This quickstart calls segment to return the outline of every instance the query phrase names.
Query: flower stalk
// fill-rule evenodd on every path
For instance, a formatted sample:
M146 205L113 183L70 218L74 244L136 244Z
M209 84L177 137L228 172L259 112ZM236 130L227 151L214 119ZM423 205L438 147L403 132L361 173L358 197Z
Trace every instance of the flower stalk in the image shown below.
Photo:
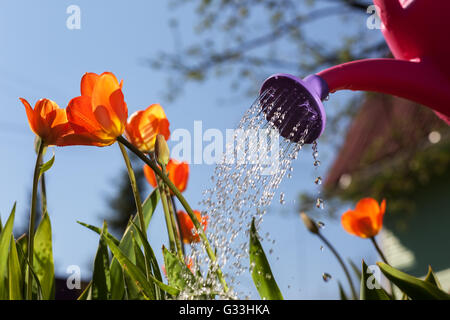
M38 148L36 162L34 170L32 192L32 196L30 213L29 224L28 250L28 257L29 265L33 267L34 249L34 236L36 216L37 196L41 165L43 154L45 147L45 143L41 140ZM27 300L32 300L33 279L31 270L28 270L28 278L26 294Z
M333 246L320 232L320 230L316 222L305 213L303 211L300 215L303 222L308 230L319 237L335 256L342 268L344 272L349 283L352 294L353 299L357 301L357 296L356 291L349 272L344 262L341 257L337 251Z

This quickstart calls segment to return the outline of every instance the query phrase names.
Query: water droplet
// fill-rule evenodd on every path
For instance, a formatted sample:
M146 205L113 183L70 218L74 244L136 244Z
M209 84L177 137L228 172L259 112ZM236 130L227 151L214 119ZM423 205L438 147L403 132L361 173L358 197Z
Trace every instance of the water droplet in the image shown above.
M318 221L317 224L320 229L326 228L325 227L325 223L321 222L323 221Z
M314 166L317 167L321 165L321 162L319 160L315 160L317 161L314 161Z
M316 207L322 209L324 209L324 203L323 199L319 198L317 198L316 203Z
M331 275L327 273L323 273L322 276L323 281L326 282L327 282L332 279L332 276Z
M320 176L315 179L315 184L317 185L321 185L322 183L322 179Z
M285 195L282 191L282 193L280 193L280 204L285 204Z
M320 246L320 251L323 252L324 251L324 247L322 246Z

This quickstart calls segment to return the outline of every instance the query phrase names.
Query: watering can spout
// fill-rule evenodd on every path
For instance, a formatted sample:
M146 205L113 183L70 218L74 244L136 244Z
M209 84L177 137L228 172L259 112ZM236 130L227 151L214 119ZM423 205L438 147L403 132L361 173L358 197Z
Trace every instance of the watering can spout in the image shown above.
M439 71L432 65L424 61L417 62L394 59L367 59L347 63L330 68L317 74L327 83L330 93L340 90L347 90L369 91L383 93L393 95L413 101L433 109L436 113L448 123L450 123L450 83L446 76Z
M446 41L450 26L450 0L373 0L382 21L381 29L385 39L395 59L367 59L341 64L302 79L286 74L277 74L270 77L265 81L261 89L261 93L271 92L270 97L261 102L264 107L266 100L278 110L277 114L289 115L283 121L277 120L274 124L279 130L281 135L293 141L303 141L301 134L292 136L291 130L300 123L307 129L306 143L310 143L319 137L324 130L326 117L322 102L329 94L341 90L353 90L379 92L405 98L433 109L440 118L450 125L450 42ZM268 120L275 120L273 109L264 108Z

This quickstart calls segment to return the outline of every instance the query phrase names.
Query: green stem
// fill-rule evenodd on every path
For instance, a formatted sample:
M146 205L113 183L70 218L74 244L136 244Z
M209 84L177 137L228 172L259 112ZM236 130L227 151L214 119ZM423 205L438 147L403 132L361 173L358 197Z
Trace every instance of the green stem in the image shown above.
M178 225L175 219L172 203L170 200L170 192L169 188L165 185L164 186L164 195L168 204L169 214L171 219L171 223L173 230L178 255L181 260L184 261L184 257L183 252L181 245L180 233L179 233L178 229ZM164 165L162 169L163 174L166 174L166 170Z
M201 225L189 204L181 193L166 175L165 176L155 163L154 163L134 146L123 137L119 136L117 140L122 143L130 150L134 153L142 160L163 180L178 199L190 217L193 222L197 232L199 235L205 247L207 253L210 259L213 264L217 264L217 260L204 231ZM229 290L220 267L217 265L216 274L223 287L225 294Z
M385 256L380 248L377 243L375 239L375 237L371 237L370 239L372 242L376 250L384 262L389 265L389 264Z
M46 190L45 173L43 173L40 180L41 184L41 189L40 187L41 193L40 192L41 201L41 213L43 217L46 212L47 212L47 203ZM43 163L42 158L40 163L41 167Z
M135 175L127 152L124 146L119 142L118 144L120 148L122 154L126 165L131 186L135 202L138 217L141 230L146 240L147 238L147 232L144 217L141 198L139 192ZM150 270L149 265L149 261L150 257L146 257L144 253L146 264L146 274L148 279L149 277Z
M32 195L30 215L29 225L29 229L28 248L27 247L28 255L28 259L30 266L33 266L34 248L34 234L35 228L36 212L38 185L42 158L45 145L43 141L41 141L37 154L36 164L34 169L33 184ZM28 270L28 278L26 296L28 300L32 300L32 295L33 279L32 275L31 270Z
M173 196L170 197L172 205L175 215L176 222L178 227L178 232L181 237L181 232L180 221L178 217L176 205L175 201L175 197ZM183 241L180 241L181 245L181 247L183 255L184 256L186 255L184 243Z
M165 188L164 184L159 177L156 177L157 185L160 191L161 198L166 224L169 239L170 251L172 252L176 252L176 244L173 226L172 225L172 220L170 216L170 213L168 205L167 198L165 194Z
M342 259L338 253L328 240L319 232L320 233L317 233L318 236L332 252L335 256L343 269L349 283L352 294L354 300L358 299L350 274L345 264Z

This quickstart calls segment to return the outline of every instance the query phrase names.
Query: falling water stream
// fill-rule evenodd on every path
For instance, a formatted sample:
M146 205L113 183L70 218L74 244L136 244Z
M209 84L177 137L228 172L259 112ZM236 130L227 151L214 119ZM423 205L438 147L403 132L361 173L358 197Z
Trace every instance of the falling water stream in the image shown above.
M308 126L300 121L292 127L292 133L288 136L299 135L299 127L303 130L297 142L293 142L279 135L276 123L294 115L291 111L291 106L281 106L286 102L280 101L286 94L278 94L274 101L274 93L268 90L260 95L243 116L233 134L233 141L227 144L226 149L221 161L216 166L211 180L212 187L204 191L202 203L203 212L209 216L209 222L207 236L216 252L218 263L225 273L227 282L232 289L229 293L220 298L249 298L248 294L237 291L241 282L241 277L244 273L249 271L249 226L254 217L257 228L261 222L284 176L292 171L291 162L297 158L308 132ZM201 243L192 247L191 257L196 261L193 268L201 268L204 274L208 270L209 260ZM206 284L212 291L221 292L222 288L215 276L207 277ZM314 144L314 164L318 167L316 144ZM280 193L280 203L285 203L284 194ZM266 114L271 111L273 115L268 121Z

